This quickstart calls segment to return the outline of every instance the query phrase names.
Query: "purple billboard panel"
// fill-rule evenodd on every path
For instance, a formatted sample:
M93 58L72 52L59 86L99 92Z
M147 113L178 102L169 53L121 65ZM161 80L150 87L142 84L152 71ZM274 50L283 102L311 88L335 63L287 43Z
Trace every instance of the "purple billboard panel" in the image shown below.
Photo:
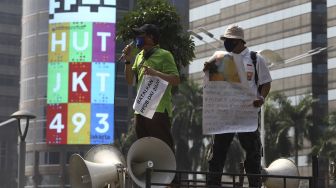
M115 60L115 24L113 23L94 23L93 26L93 52L92 56L93 58L92 62L114 62Z

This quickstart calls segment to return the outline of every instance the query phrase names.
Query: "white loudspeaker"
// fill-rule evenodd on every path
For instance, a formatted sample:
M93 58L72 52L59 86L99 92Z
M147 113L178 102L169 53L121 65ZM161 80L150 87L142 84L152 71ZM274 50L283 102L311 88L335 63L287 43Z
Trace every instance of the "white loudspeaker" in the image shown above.
M80 155L76 154L72 155L70 159L69 169L70 183L72 188L102 188L108 185L116 188L124 186L123 177L123 170L126 164L124 159L121 153L115 148L111 146L104 145L100 145L93 148L88 151L84 160Z
M274 161L270 164L268 168L263 168L263 173L269 175L274 175L293 176L299 176L299 172L297 167L294 163L294 162L288 159L282 158ZM283 188L284 186L284 179L282 178L268 178L264 181L264 185L268 188ZM298 188L299 186L299 179L286 178L286 188Z
M173 152L168 145L159 139L152 137L145 137L138 140L133 144L131 146L128 152L127 157L127 162L128 172L135 183L140 187L145 188L146 178L145 179L146 172L146 168L150 167L154 169L167 170L176 170L176 162L175 157ZM156 183L162 183L167 184L171 183L174 178L175 173L169 173L153 172L151 175L151 182ZM153 187L164 187L162 186L150 186Z

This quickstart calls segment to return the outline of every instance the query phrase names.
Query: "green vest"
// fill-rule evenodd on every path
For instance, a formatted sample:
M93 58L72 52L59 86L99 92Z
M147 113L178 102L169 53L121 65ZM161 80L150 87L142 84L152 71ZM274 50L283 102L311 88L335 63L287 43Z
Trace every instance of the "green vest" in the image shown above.
M173 57L171 53L168 51L160 48L156 48L158 49L151 55L149 59L144 61L143 65L166 74L174 75L179 76L178 70ZM171 90L172 86L170 85L169 84L156 110L156 112L163 112L167 111L169 116L172 117L172 100L171 102L172 97ZM132 70L136 73L138 82L136 83L137 85L137 91L142 81L144 74L144 68L140 68L140 71L139 69L139 65L143 59L144 51L142 50L136 57L135 61L132 67Z

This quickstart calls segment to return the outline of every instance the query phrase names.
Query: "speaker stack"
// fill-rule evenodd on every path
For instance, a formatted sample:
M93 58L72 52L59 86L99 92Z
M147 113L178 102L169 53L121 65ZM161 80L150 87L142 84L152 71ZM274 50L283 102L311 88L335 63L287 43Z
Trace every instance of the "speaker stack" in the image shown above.
M88 152L84 158L77 154L72 155L70 159L69 171L70 177L70 183L72 188L102 188L106 187L117 188L122 188L124 184L124 169L126 164L124 159L122 155L117 149L112 146L102 145L95 147L88 151Z
M138 140L132 145L127 154L127 171L126 168L126 163L124 158L120 151L113 146L101 145L94 147L88 151L84 158L77 154L72 155L70 159L69 173L70 175L70 183L72 188L125 188L125 177L127 172L136 184L142 188L145 188L146 179L145 177L147 168L163 169L168 170L176 170L176 162L174 154L168 145L159 139L152 137L146 137ZM175 173L152 172L150 181L159 183L168 184L174 179ZM164 187L162 186L150 186L153 187Z
M268 175L291 176L299 176L299 172L297 167L294 163L294 162L288 159L282 158L274 161L270 164L268 168L263 168L263 173ZM284 179L282 178L266 178L264 182L264 185L268 188L284 188ZM299 186L299 179L286 178L286 188L298 188Z

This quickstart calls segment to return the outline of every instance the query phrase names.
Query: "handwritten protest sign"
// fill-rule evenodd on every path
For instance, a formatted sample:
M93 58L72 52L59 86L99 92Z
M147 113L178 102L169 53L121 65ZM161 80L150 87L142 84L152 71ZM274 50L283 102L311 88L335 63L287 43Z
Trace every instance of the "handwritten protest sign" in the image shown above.
M249 89L242 86L241 84L222 81L218 82L208 82L205 86L203 90L203 134L218 134L223 133L244 132L248 132L255 131L257 128L258 108L253 107L252 103L255 98L255 94L252 93Z
M145 75L141 84L139 87L137 95L133 105L133 109L138 113L146 117L151 119L152 118L161 99L168 85L168 82L158 77L151 76L147 75Z
M231 55L223 51L217 51L207 62L214 62L213 66L205 75L203 93L203 134L219 134L224 133L247 132L256 131L258 124L258 108L253 107L252 103L256 96L247 85L247 82L244 67L236 63Z

